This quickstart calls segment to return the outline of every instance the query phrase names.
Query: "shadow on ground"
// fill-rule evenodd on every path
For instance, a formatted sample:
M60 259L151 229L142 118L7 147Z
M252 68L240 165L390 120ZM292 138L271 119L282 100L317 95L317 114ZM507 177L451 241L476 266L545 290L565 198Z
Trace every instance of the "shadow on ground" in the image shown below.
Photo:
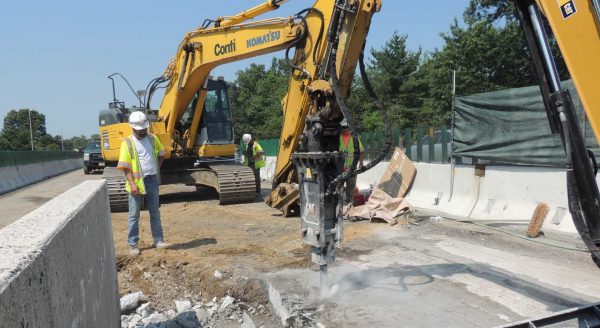
M196 248L201 246L212 245L217 244L217 243L216 239L212 238L203 238L199 239L196 239L188 242L170 245L169 249L176 250L182 250Z

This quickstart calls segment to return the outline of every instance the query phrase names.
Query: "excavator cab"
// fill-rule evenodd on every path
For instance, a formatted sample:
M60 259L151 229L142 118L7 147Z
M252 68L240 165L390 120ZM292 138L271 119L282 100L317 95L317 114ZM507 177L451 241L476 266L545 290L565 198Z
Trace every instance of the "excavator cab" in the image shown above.
M208 145L234 144L233 127L232 112L230 108L229 95L228 91L229 87L228 83L220 76L217 80L209 79L207 83L207 87L204 105L202 111L199 127L195 139L195 146ZM195 95L179 122L177 128L182 134L191 127L201 90L199 90Z
M233 144L234 142L232 114L229 101L228 92L228 84L221 78L217 80L209 80L207 94L205 100L202 117L200 124L198 133L196 136L196 145L209 144Z

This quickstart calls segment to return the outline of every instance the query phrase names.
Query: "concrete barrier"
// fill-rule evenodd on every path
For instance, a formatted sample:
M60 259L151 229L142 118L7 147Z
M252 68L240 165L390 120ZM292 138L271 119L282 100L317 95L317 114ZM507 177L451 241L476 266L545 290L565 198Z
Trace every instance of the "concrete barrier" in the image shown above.
M84 182L64 193L0 231L0 327L120 327L120 315L115 254L107 192L104 180Z
M537 205L541 202L545 202L551 207L542 229L546 233L556 232L560 233L577 234L568 209L566 186L566 178L564 170L557 168L525 167L521 166L486 166L480 177L475 172L475 167L471 165L457 165L453 167L448 164L415 163L417 173L414 183L407 196L408 200L414 208L422 212L463 220L482 221L504 223L528 223ZM376 185L389 163L381 162L369 171L358 176L357 185L360 189L367 189L372 185ZM267 166L261 173L263 179L273 177L276 157L268 157Z
M0 168L0 195L6 193L13 191L38 182L73 170L83 168L83 159L69 159L65 160L30 164L13 167L6 167Z
M524 167L520 166L486 166L483 174L476 174L474 166L468 165L455 166L452 170L448 164L422 164L418 163L415 184L406 198L418 209L433 214L438 214L459 219L504 223L528 223L531 219L535 209L539 203L543 202L549 205L550 209L543 226L543 231L575 234L577 233L568 210L568 204L566 188L566 176L564 170L556 168ZM436 177L434 181L421 183L430 176ZM440 175L441 170L449 173Z

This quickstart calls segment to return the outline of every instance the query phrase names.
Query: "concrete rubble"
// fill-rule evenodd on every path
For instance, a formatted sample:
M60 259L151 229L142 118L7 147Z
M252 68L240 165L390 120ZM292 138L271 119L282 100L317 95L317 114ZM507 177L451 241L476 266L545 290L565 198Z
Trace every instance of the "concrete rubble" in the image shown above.
M152 301L145 300L141 291L124 295L121 300L127 302L126 306L122 306L121 328L187 328L210 327L219 327L225 324L229 327L235 327L237 323L243 328L266 328L271 326L256 326L252 316L272 316L264 305L253 306L236 299L228 295L222 298L214 297L209 301L192 302L186 299L178 299L173 302L173 308L163 313L156 311L152 306Z

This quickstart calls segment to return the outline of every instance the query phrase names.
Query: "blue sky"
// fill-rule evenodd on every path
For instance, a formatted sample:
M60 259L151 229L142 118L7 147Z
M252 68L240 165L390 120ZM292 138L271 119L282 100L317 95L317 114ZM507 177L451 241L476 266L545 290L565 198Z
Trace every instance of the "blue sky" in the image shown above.
M0 26L0 116L2 121L8 111L21 108L32 108L46 115L48 133L55 135L63 133L66 138L82 134L88 136L97 132L97 114L112 98L112 89L108 75L115 72L123 74L136 90L144 89L149 80L160 75L175 52L180 41L185 33L201 25L204 19L235 14L265 1L262 0L233 1L229 0L180 0L176 1L138 0L118 1L114 0L92 1L71 0L57 1L10 1L3 4ZM455 17L460 20L469 0L443 0L421 1L383 0L383 8L374 18L369 35L367 47L381 48L395 31L408 35L408 46L412 49L432 50L444 45L438 34L446 32ZM237 71L245 68L252 62L268 64L273 56L282 57L280 52L219 67L211 74L233 80ZM313 1L303 0L291 0L280 8L267 16L289 16L304 8L312 5ZM116 80L117 98L130 106L138 103L124 82ZM160 104L160 96L154 97L153 108Z

